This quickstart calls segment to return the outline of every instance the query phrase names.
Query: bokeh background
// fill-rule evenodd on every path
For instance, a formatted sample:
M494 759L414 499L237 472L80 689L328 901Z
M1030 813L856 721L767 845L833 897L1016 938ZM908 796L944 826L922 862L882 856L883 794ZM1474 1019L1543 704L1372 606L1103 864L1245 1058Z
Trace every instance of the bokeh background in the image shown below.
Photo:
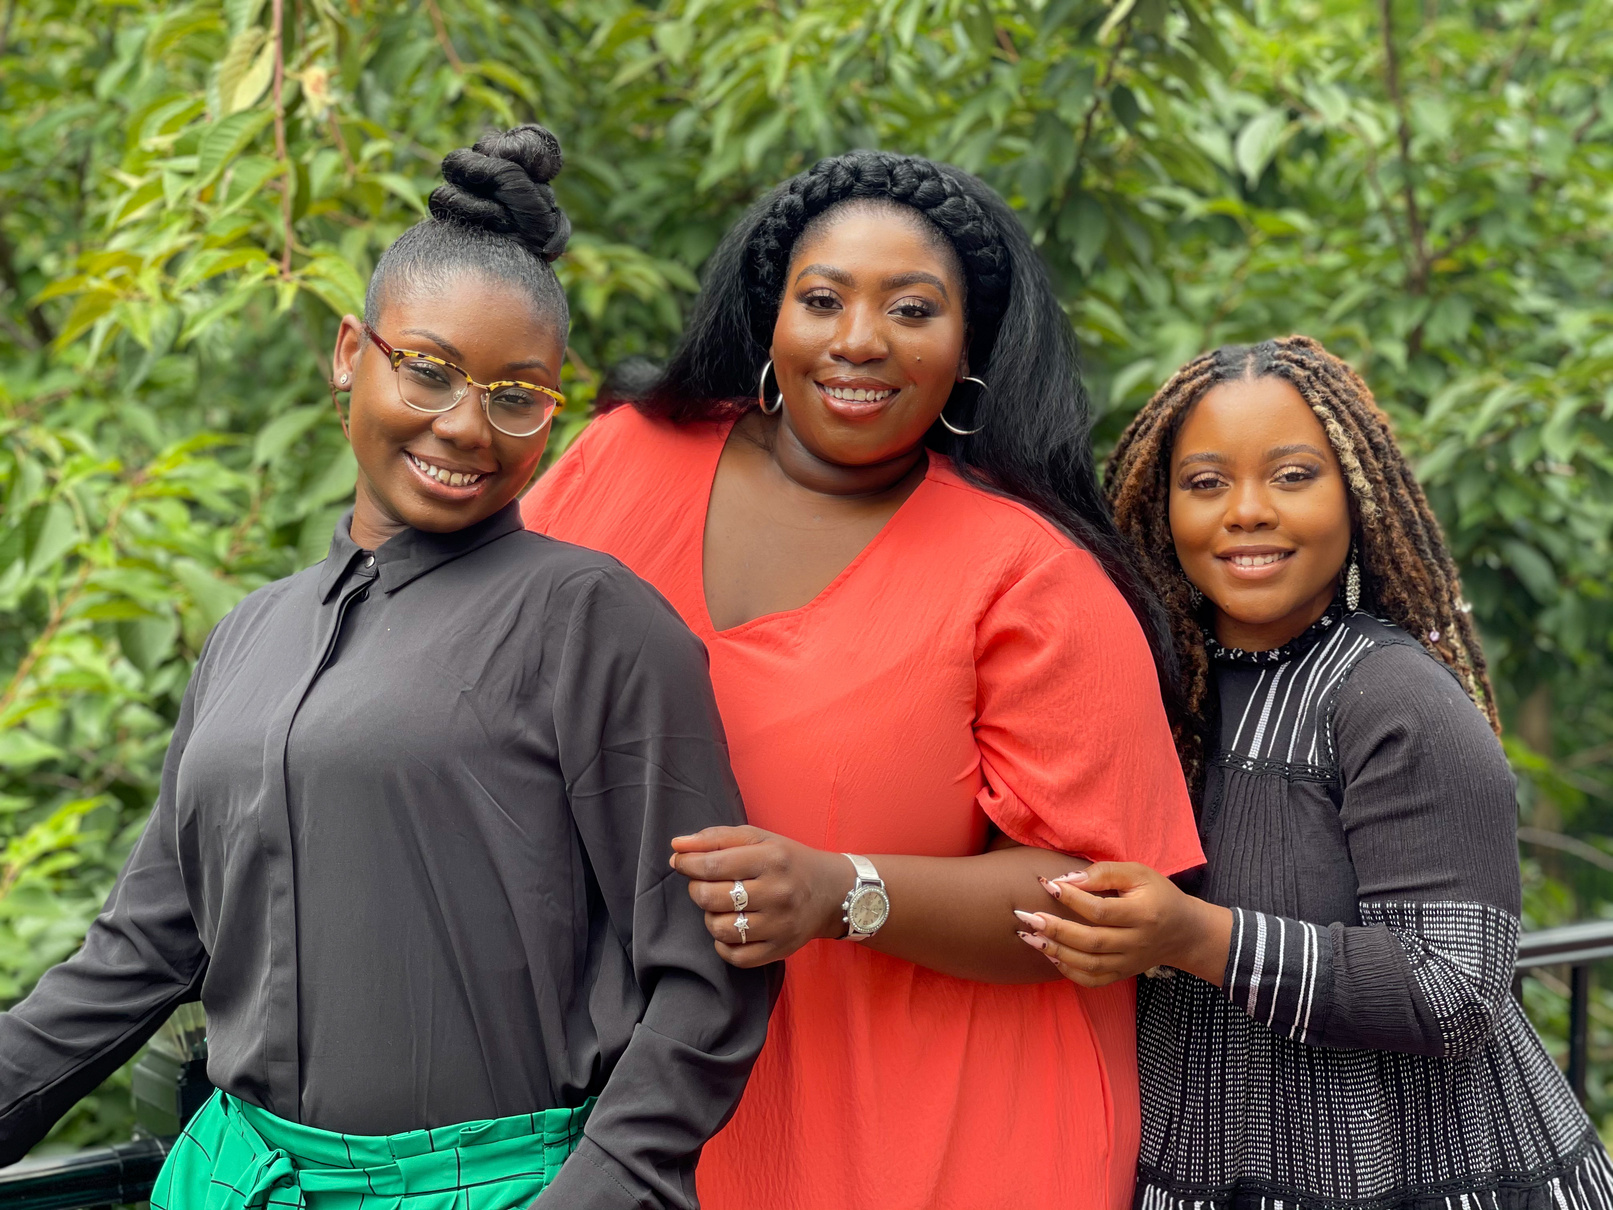
M442 155L487 128L538 119L561 135L568 163L556 187L577 228L561 270L576 316L557 447L581 428L600 373L623 356L666 352L719 234L759 192L823 154L874 145L940 157L982 174L1009 198L1040 245L1079 332L1104 445L1177 364L1213 344L1307 331L1355 362L1394 419L1456 548L1497 679L1518 790L1528 928L1613 914L1613 229L1613 0L571 0L539 4L490 0L0 0L0 1005L75 948L145 818L188 670L207 631L245 592L321 557L355 479L324 384L338 315L357 310L376 254L421 213ZM122 1074L61 1124L53 1147L128 1137L128 1083ZM1613 992L1593 1002L1592 1111L1613 1126ZM1529 1010L1560 1055L1567 1010L1551 972L1527 985Z

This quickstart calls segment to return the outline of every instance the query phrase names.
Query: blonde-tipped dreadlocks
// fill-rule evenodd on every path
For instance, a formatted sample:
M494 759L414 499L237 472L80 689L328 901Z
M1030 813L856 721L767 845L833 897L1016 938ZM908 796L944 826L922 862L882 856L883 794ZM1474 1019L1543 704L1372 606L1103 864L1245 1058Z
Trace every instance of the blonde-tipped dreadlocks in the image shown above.
M1497 732L1500 728L1484 658L1443 533L1369 388L1353 370L1311 338L1295 335L1250 346L1230 346L1202 355L1179 370L1134 418L1107 461L1105 484L1119 530L1134 544L1140 568L1167 606L1184 682L1184 717L1176 728L1178 752L1190 786L1197 793L1203 786L1206 732L1211 712L1208 657L1198 613L1191 600L1189 584L1177 560L1169 526L1170 466L1174 438L1189 410L1218 383L1279 377L1291 384L1319 418L1343 470L1358 519L1356 540L1361 562L1363 607L1404 629L1453 670Z

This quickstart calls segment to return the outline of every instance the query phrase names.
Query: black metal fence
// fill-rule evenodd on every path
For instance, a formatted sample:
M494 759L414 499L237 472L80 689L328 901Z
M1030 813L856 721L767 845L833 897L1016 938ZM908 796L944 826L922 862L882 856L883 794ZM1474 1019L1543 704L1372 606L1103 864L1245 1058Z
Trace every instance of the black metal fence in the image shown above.
M1523 978L1531 969L1565 965L1570 971L1569 1019L1569 1047L1566 1075L1575 1095L1584 1103L1589 1060L1590 991L1594 964L1613 956L1613 921L1593 921L1528 933L1521 936L1512 992L1521 1002Z
M0 1171L0 1206L8 1210L85 1210L92 1207L111 1207L146 1200L173 1139L151 1138L110 1147L87 1150L65 1156L28 1160ZM1567 1077L1577 1097L1584 1102L1588 1067L1591 972L1594 964L1613 957L1613 921L1594 921L1524 934L1520 941L1512 993L1521 1000L1523 981L1529 971L1545 967L1567 967L1570 973L1570 1020ZM175 1095L185 1104L182 1078Z

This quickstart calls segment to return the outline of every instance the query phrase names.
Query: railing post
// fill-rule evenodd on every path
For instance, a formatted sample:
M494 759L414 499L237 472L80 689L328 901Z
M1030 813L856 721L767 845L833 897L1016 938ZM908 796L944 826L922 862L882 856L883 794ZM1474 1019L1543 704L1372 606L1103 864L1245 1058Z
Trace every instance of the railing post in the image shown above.
M1592 969L1588 963L1571 966L1569 1050L1567 1079L1576 1097L1583 1105L1586 1095L1589 1043L1589 996Z

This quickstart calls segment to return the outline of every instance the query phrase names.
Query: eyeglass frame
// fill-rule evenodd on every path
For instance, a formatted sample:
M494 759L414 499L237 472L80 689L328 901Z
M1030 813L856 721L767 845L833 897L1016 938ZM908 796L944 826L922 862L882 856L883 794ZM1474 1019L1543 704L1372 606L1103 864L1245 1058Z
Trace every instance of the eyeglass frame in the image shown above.
M396 348L379 335L370 324L364 323L361 328L364 334L388 359L396 380L399 401L411 409L424 414L438 416L447 414L457 407L472 386L482 390L482 409L491 427L502 435L518 439L534 436L544 428L558 411L563 410L567 400L563 393L539 384L518 380L498 380L486 384L478 382L463 368L445 359L417 350ZM466 386L447 407L439 410L424 408L404 398L401 381L396 378L402 360L407 357L420 359L456 372L465 378ZM492 421L489 409L492 391L507 385L536 390L556 401L553 408L539 425L528 434L510 434Z

